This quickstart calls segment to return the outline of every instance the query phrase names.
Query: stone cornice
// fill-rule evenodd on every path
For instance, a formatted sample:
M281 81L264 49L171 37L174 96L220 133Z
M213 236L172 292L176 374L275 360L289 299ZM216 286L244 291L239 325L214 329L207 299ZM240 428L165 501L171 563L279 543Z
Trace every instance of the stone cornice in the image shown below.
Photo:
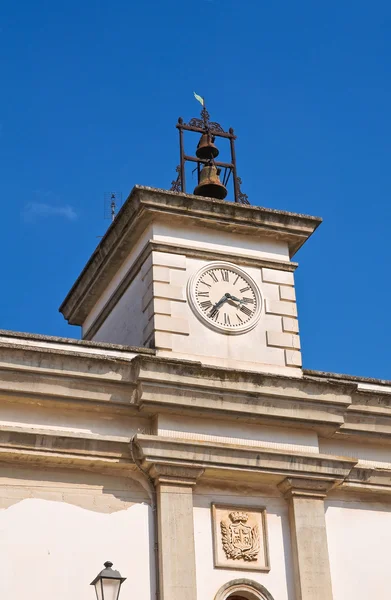
M46 346L51 350L61 347L64 352L75 353L74 346L81 352L85 352L90 354L99 353L104 356L117 355L123 355L125 359L128 354L138 354L155 355L155 350L143 347L135 347L109 343L105 342L98 342L62 337L5 330L0 330L0 344L5 343L11 344L13 340L15 344L24 343L31 348L44 348Z
M199 363L156 358L150 361L139 357L133 362L138 365L137 372L138 389L136 402L143 414L153 414L157 412L175 412L180 405L181 414L214 416L216 418L241 419L256 422L282 424L298 427L309 427L325 435L331 435L344 424L344 413L351 402L352 385L340 383L318 383L302 378L280 376L206 366Z
M48 467L52 466L86 470L105 471L109 469L113 471L135 469L130 457L129 446L129 439L121 437L104 436L72 433L68 434L63 431L50 431L24 427L8 427L2 426L0 433L0 462L8 462L26 464L43 464Z
M143 464L148 468L161 464L182 467L196 467L204 469L206 477L213 477L218 471L228 477L240 473L246 473L246 480L265 481L281 481L290 475L294 475L322 480L343 481L358 461L352 458L336 457L311 453L303 453L266 448L235 445L225 443L185 440L138 434L135 438Z
M321 218L258 207L249 207L238 204L145 187L135 186L122 208L96 249L60 307L60 311L71 324L80 320L80 306L84 305L84 312L94 304L133 247L136 240L155 217L172 222L186 221L189 225L198 225L253 235L271 235L287 242L292 256L300 248L321 222Z
M45 341L45 347L40 347L41 342L26 344L26 340L8 338L6 342L0 338L0 396L3 401L53 406L59 408L70 405L74 409L110 412L124 411L130 416L135 414L149 421L156 413L175 413L192 417L203 416L209 418L258 423L315 430L321 436L350 438L391 444L391 417L390 396L385 389L358 389L357 383L351 381L327 380L310 376L292 377L213 367L196 362L156 357L149 354L140 355L125 351L113 356L82 346L69 346Z
M201 479L210 482L233 480L239 485L241 481L247 484L270 483L278 486L282 494L306 497L323 497L331 490L334 496L335 492L376 498L386 496L391 497L391 469L364 465L351 458L257 447L252 447L213 442L200 442L140 434L134 437L139 456L156 485L163 484L193 486ZM132 460L130 449L130 438L40 430L32 428L3 426L0 432L0 462L24 465L40 465L74 469L127 474L137 469Z

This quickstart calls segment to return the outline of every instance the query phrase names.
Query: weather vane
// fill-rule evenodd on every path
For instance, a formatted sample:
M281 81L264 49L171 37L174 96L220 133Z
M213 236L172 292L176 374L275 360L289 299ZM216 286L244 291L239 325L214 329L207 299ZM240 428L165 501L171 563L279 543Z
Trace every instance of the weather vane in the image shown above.
M236 135L231 127L228 132L223 129L219 123L210 121L210 116L205 105L205 99L194 92L194 97L202 105L201 118L192 118L187 125L180 116L176 126L179 131L180 163L176 170L178 174L177 179L172 182L171 191L186 193L186 180L185 165L187 161L196 163L197 177L198 183L194 190L194 194L223 200L228 193L227 186L232 174L234 197L235 202L243 204L250 204L247 195L241 192L240 186L242 182L237 173L235 147ZM201 136L196 151L196 156L186 155L184 148L184 131L199 132ZM229 139L231 158L229 164L214 160L219 155L219 151L214 142L216 137ZM220 174L223 169L222 181L220 181Z

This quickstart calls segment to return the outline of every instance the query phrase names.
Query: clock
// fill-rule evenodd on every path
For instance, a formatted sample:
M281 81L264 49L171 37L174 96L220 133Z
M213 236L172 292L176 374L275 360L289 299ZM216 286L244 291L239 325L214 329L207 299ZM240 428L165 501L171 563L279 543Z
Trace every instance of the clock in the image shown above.
M262 308L262 297L256 282L244 271L231 263L223 262L214 262L206 265L193 275L189 281L187 290L189 303L195 315L212 329L229 334L242 334L254 328L260 319Z

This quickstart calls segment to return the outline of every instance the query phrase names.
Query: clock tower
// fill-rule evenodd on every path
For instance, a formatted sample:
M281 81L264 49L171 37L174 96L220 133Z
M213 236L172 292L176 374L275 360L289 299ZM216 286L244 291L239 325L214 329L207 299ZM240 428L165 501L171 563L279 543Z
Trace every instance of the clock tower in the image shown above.
M240 189L241 180L237 177L233 129L226 131L217 123L211 122L204 106L200 119L192 119L188 124L179 119L180 157L177 180L170 191L136 186L93 254L60 308L68 323L82 326L82 339L132 346L154 348L158 356L199 362L215 366L301 377L301 355L294 282L295 263L291 259L321 222L319 218L253 206ZM196 163L198 182L193 194L186 193L186 166L189 161ZM184 148L184 135L189 131L200 136L195 156L186 155ZM215 143L217 137L230 146L230 163L217 162L219 151ZM225 200L230 183L235 202Z

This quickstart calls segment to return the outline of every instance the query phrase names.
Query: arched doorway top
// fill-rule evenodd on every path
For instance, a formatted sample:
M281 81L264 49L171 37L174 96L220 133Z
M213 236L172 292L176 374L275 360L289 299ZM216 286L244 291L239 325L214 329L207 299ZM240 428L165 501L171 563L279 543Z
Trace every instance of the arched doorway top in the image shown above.
M242 578L244 579L238 579L232 580L223 585L218 591L214 600L226 600L231 596L237 596L246 600L274 600L272 596L264 586L253 580Z

